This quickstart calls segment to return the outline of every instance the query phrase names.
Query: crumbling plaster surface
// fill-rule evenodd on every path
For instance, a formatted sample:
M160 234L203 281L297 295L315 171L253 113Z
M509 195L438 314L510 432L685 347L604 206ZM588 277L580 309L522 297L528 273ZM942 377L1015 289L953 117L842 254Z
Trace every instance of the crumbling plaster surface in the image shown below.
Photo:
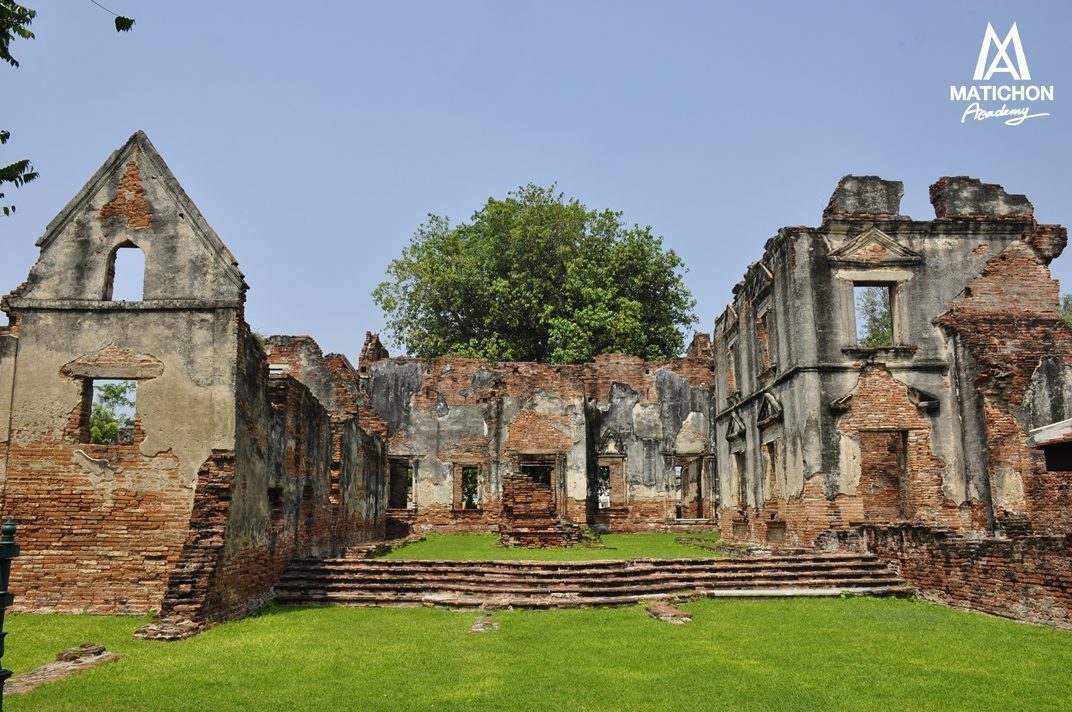
M161 375L137 380L137 417L146 436L138 448L148 458L169 450L179 458L183 485L192 489L199 468L213 449L234 449L234 371L232 355L237 351L233 309L200 313L160 312L148 324L139 311L79 312L25 310L20 318L22 326L13 397L16 405L11 415L13 441L22 447L40 439L62 440L72 414L81 404L81 379L60 375L65 365L80 358L84 359L113 344L122 343L126 349L150 355L161 363ZM125 372L120 368L114 377Z
M139 131L121 148L115 152L47 228L37 243L42 252L25 283L18 291L22 298L60 300L103 300L110 254L120 245L131 244L145 251L145 300L201 300L229 302L236 307L246 286L236 261L185 194L144 134ZM104 210L118 198L130 193L131 170L136 171L150 218L136 221L128 215Z
M615 500L626 505L655 501L663 518L671 496L674 455L710 455L710 383L697 374L711 373L702 361L680 367L648 364L634 357L604 356L592 363L569 366L505 363L492 366L473 359L445 358L428 361L384 358L362 367L371 404L389 427L389 455L417 460L417 509L431 505L450 508L456 492L455 464L472 464L484 466L481 497L485 508L498 508L502 495L502 481L523 456L561 457L563 480L559 483L570 517L583 522L602 442L613 442L611 453L624 457L624 481L628 490ZM713 483L706 479L704 499L713 499Z
M732 304L716 321L713 342L716 368L714 425L722 503L734 509L770 507L772 499L760 451L765 439L780 441L786 503L809 497L810 481L817 478L830 505L828 515L845 510L838 498L857 495L860 473L859 440L855 433L839 432L837 403L856 389L861 370L871 364L885 369L926 405L929 457L942 464L938 496L954 505L991 506L992 489L1001 489L1001 500L1016 509L1024 504L1016 473L1025 467L1010 460L994 469L987 456L987 439L995 440L1001 415L986 409L971 385L978 370L960 335L936 322L972 279L1013 246L1028 241L1040 260L1048 261L1062 251L1066 240L1064 228L1035 224L1030 201L970 178L943 178L930 189L938 220L918 221L899 214L900 182L850 175L839 184L818 228L786 227L767 243L762 259L751 267L735 290ZM869 350L856 347L853 283L892 285L896 348ZM1065 407L1053 405L1065 397L1065 368L1053 360L1025 383L1031 419L1055 417ZM999 289L1011 289L1000 301L1007 305L1025 301L1012 292L1023 287L1037 291L1026 270L1009 269ZM782 406L780 431L758 426L761 397L771 393ZM765 313L772 364L765 364L757 342L757 321ZM744 456L744 474L737 474L733 452ZM1022 320L1005 329L1011 334L1029 325ZM1017 419L1028 420L1012 403ZM970 526L979 523L971 513Z

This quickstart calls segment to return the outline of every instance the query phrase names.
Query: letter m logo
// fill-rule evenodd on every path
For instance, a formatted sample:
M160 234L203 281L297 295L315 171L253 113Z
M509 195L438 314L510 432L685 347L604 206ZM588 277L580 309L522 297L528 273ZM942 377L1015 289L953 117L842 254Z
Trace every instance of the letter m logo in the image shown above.
M1015 21L1003 41L999 39L989 21L981 47L973 78L976 81L988 81L995 72L1008 72L1015 81L1023 81L1030 80L1030 73ZM996 50L993 58L988 67L986 64L992 44ZM1008 50L1011 43L1016 59L1016 66L1014 66Z

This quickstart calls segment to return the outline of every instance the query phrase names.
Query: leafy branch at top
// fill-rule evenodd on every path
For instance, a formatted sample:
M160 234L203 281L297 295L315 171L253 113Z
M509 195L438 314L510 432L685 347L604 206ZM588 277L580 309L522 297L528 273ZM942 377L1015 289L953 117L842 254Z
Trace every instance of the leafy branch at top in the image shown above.
M11 0L0 0L0 59L17 69L20 64L11 53L11 44L13 40L20 39L28 40L36 38L34 34L29 28L37 14L35 10L23 6ZM30 159L22 159L0 168L0 188L5 184L10 184L17 188L38 178L38 173L34 170ZM133 19L118 15L94 0L89 1L115 16L115 26L117 31L128 31L135 25ZM0 145L7 144L11 137L10 131L0 129ZM0 205L0 210L6 217L15 211L15 205ZM0 191L0 202L5 198L5 194Z

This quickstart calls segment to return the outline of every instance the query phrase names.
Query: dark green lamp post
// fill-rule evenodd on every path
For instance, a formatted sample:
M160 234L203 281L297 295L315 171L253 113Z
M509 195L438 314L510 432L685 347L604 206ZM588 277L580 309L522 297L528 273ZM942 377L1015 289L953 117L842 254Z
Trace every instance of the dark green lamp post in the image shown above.
M0 528L0 659L4 653L4 639L7 633L3 631L3 624L4 612L13 602L13 595L8 591L11 566L11 560L19 555L19 546L15 543L14 536L16 528L13 518L9 517ZM2 710L4 682L13 674L10 670L0 668L0 712Z

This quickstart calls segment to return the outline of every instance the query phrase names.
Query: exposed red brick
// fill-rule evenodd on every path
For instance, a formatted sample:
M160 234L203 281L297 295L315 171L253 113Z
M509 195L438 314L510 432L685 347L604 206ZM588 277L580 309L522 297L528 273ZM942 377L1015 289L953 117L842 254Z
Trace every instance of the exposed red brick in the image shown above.
M126 170L120 182L115 197L101 208L99 216L101 221L116 218L124 220L127 227L138 229L150 227L152 219L150 208L144 196L144 190L138 166L135 161L129 161L126 165Z

